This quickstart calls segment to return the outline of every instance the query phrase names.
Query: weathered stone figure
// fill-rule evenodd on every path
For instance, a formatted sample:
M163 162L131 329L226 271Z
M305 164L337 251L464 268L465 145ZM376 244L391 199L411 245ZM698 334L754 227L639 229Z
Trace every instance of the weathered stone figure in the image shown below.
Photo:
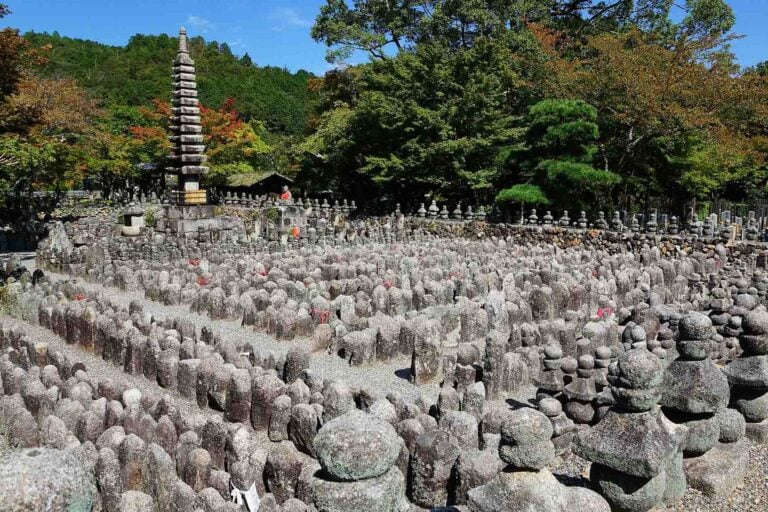
M761 308L750 312L744 319L742 324L743 332L738 339L744 354L725 367L724 372L731 386L731 405L744 415L746 422L746 433L749 438L758 443L768 444L768 312Z
M613 509L631 512L646 512L662 503L673 503L685 492L685 479L682 467L682 454L680 449L685 439L685 427L677 427L666 420L656 405L661 398L663 375L661 361L644 347L627 351L611 366L609 379L616 403L594 428L580 432L574 441L574 453L592 462L590 477L592 484L608 501Z
M314 505L319 512L349 512L358 511L404 512L408 506L405 497L405 478L395 464L401 449L399 439L393 427L380 419L357 409L327 422L320 430L315 439L315 448L322 471L315 473L311 480L310 491Z
M468 504L470 512L555 512L580 511L607 512L609 507L605 500L593 491L578 487L569 487L560 483L545 466L555 458L555 451L551 440L553 429L549 419L542 413L526 407L509 413L501 428L501 441L499 445L499 456L508 466L488 483L469 491L468 496Z
M710 319L705 315L695 312L685 315L680 321L677 347L680 357L670 363L664 374L663 394L660 403L666 416L676 423L685 425L690 429L684 451L687 456L703 455L718 442L719 430L716 413L725 408L729 399L728 381L708 356L711 351L711 337L714 333Z

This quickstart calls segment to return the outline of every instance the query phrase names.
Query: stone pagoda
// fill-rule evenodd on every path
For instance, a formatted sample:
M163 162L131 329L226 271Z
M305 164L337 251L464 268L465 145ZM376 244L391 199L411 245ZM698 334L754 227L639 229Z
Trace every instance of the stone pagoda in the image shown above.
M207 160L203 138L194 63L189 55L186 31L182 26L179 33L179 45L173 68L173 91L171 129L170 139L173 148L169 157L170 164L165 170L177 176L178 185L171 195L170 202L155 214L155 229L160 232L168 231L186 236L198 236L203 235L214 241L224 237L245 235L245 229L242 221L234 217L216 216L212 205L207 204L206 191L200 188L200 178L210 170L204 165Z
M188 49L186 30L182 27L179 32L179 45L173 68L173 117L171 123L172 134L170 138L173 147L170 157L171 164L166 170L178 176L178 185L172 196L173 202L180 206L201 205L206 204L206 191L200 188L200 177L208 172L209 168L204 166L207 159L203 139L194 61L190 57Z

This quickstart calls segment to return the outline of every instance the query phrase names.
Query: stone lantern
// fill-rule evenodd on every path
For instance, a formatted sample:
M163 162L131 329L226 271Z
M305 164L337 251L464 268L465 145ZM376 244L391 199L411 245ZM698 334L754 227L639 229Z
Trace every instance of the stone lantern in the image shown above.
M130 203L129 206L124 209L123 214L123 225L121 228L122 236L139 236L141 228L145 227L144 210L134 203Z

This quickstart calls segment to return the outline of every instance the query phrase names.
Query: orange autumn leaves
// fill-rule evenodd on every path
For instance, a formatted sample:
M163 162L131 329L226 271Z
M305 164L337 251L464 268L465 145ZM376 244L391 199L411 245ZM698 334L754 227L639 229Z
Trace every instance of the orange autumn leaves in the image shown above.
M237 162L268 151L269 147L261 139L254 129L253 125L240 119L234 107L234 99L228 99L218 108L209 108L201 105L201 119L205 138L206 152L211 163L218 164ZM163 140L162 144L167 145L167 126L172 115L171 106L168 102L156 99L152 103L151 107L143 107L139 110L148 122L146 126L133 126L129 130L133 137L143 141L152 140Z
M547 79L542 82L542 94L547 97L583 100L597 108L601 126L600 156L606 168L625 176L645 176L657 182L678 182L697 197L718 193L736 181L753 188L764 186L755 170L765 166L768 147L768 78L747 72L738 74L728 59L723 41L693 40L682 37L661 41L653 35L633 29L622 32L605 32L576 39L542 26L530 25L530 29L547 55L545 66ZM646 157L661 146L691 148L672 157L672 169L636 163L654 161Z

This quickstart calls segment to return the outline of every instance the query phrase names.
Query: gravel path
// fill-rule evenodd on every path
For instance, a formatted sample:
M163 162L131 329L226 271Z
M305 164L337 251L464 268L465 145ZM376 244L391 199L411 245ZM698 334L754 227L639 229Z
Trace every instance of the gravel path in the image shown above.
M768 508L768 446L757 445L748 441L750 445L750 456L744 481L728 496L722 496L708 497L699 492L690 488L676 508L672 509L676 512L722 512L726 511L751 512L765 512Z
M402 357L387 363L378 363L372 366L360 367L350 366L346 361L334 354L321 352L312 354L310 368L314 373L325 379L336 379L343 380L352 386L368 389L382 398L389 392L398 391L406 400L415 401L423 392L434 402L437 398L439 390L438 385L416 386L407 381L410 365L410 358ZM307 344L308 340L299 338L289 341L280 341L269 335L258 332L251 328L242 326L240 321L228 320L215 320L191 311L186 305L168 306L145 298L143 292L128 292L80 280L75 281L91 292L102 294L108 300L127 307L130 302L135 300L142 304L145 312L151 313L155 318L162 319L172 317L190 319L199 330L204 326L209 326L224 339L238 343L249 343L258 349L272 351L277 355L287 352L291 347L302 344ZM65 275L46 272L46 276L51 279L66 280L71 279Z

